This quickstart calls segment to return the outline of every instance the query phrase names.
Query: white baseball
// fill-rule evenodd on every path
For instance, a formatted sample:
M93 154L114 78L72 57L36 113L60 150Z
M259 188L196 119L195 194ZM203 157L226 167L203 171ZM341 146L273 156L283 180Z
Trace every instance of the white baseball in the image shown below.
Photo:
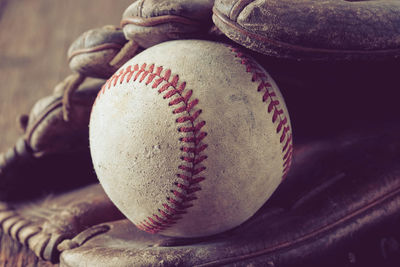
M211 235L230 229L241 224L254 214L268 199L288 172L292 156L292 137L289 116L283 99L277 86L266 71L253 60L236 49L220 43L196 40L180 40L163 43L148 49L128 61L105 85L99 94L93 107L90 122L90 149L96 173L107 194L120 210L139 228L148 232L179 237L195 237Z

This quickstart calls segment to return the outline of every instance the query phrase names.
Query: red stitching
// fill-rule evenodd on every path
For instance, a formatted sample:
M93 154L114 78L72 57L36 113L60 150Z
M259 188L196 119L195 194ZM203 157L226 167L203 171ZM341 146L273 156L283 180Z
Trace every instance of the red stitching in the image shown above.
M197 104L199 103L199 99L192 99L193 90L185 90L186 86L185 82L179 83L179 75L174 75L171 80L171 70L159 66L143 64L141 66L134 64L122 69L108 80L99 93L96 100L107 90L119 83L134 81L148 85L152 83L151 88L157 89L158 93L163 95L163 99L171 99L168 103L169 106L179 106L173 109L174 114L181 114L183 115L176 119L176 123L190 123L192 126L183 126L178 128L178 132L190 133L190 135L178 139L183 145L180 150L187 154L181 157L182 164L178 166L178 171L177 176L183 181L180 183L174 183L176 190L171 190L173 197L167 197L166 202L162 204L162 208L158 210L159 214L155 214L136 224L138 228L144 231L152 233L157 233L168 228L177 222L183 214L187 213L187 209L193 206L191 202L197 199L195 193L200 190L199 183L206 179L199 175L207 168L199 164L208 158L204 153L208 145L203 143L204 139L208 134L201 129L205 126L205 121L197 121L202 111L201 109L196 109Z
M272 122L275 123L278 119L278 125L276 129L276 133L278 134L282 131L280 138L280 143L286 142L285 143L282 149L283 170L282 179L285 179L289 171L292 162L293 150L292 137L290 125L288 125L288 120L283 110L280 106L279 100L276 99L276 93L268 89L273 87L271 85L268 81L268 78L266 74L253 60L242 53L239 49L234 47L228 46L235 55L235 57L239 58L241 63L246 66L246 72L252 73L252 82L260 82L256 91L260 92L264 91L262 98L262 101L265 102L270 101L267 107L267 112L269 113L273 112L272 115Z

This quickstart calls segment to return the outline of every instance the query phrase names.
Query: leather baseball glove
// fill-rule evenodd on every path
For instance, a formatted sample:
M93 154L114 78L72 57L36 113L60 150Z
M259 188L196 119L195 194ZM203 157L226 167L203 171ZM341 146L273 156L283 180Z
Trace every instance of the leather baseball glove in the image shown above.
M399 243L400 233L397 226L400 219L400 169L398 163L400 159L400 128L396 125L382 130L363 130L343 135L334 139L298 143L294 157L294 164L289 175L272 197L249 221L231 231L207 238L191 239L177 239L148 234L137 229L126 219L98 225L84 231L71 240L65 241L58 246L61 252L60 266L234 266L397 266L400 259Z
M386 125L385 129L361 130L351 132L332 139L299 142L295 149L294 164L289 175L272 197L251 219L235 229L212 237L192 239L178 239L149 234L141 231L121 215L108 199L101 187L97 184L62 194L46 196L38 200L21 203L3 203L0 210L0 224L4 232L18 242L27 246L40 258L57 262L60 258L60 266L285 266L396 266L400 260L399 247L400 233L397 226L400 219L400 171L398 163L400 159L399 127Z
M340 266L398 266L400 260L398 223L400 216L399 138L396 72L399 66L398 53L398 4L392 1L334 3L329 0L313 9L307 1L296 3L304 13L287 3L269 3L265 1L216 1L212 11L213 1L143 1L134 1L123 14L121 28L109 26L85 32L71 46L68 53L70 66L74 73L56 86L53 95L39 100L28 116L22 116L20 120L24 133L15 146L0 156L0 223L3 232L0 249L0 261L15 265L80 266ZM143 49L164 41L184 38L198 38L235 43L252 55L272 74L282 90L293 122L295 145L294 163L288 177L262 209L247 222L235 229L212 237L196 239L173 239L141 232L119 213L96 182L88 149L88 124L91 106L104 81L88 81L87 77L107 79L125 62ZM367 11L379 14L368 21ZM345 17L345 24L331 25ZM215 25L211 22L212 12Z

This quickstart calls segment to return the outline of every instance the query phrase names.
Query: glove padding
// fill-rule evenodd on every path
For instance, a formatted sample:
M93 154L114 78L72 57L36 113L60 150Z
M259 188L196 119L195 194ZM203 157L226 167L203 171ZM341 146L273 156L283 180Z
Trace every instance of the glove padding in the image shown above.
M400 130L398 127L372 132L360 132L356 134L350 134L334 140L306 143L295 148L294 164L289 175L272 197L251 219L235 229L213 237L194 239L177 239L148 234L137 229L127 219L97 226L109 227L109 231L90 238L91 228L81 233L71 241L76 245L71 250L63 242L59 247L62 251L59 266L129 266L133 263L137 266L217 266L230 264L237 266L391 266L400 263L399 247L400 233L398 226L400 215L400 142L399 138Z
M91 107L104 81L93 81L84 85L72 98L72 107L69 121L63 120L62 103L62 96L58 90L53 94L38 101L34 106L29 116L24 119L24 134L18 140L15 146L4 153L0 155L0 200L23 200L51 191L68 190L97 180L93 170L90 156L88 140L88 126Z

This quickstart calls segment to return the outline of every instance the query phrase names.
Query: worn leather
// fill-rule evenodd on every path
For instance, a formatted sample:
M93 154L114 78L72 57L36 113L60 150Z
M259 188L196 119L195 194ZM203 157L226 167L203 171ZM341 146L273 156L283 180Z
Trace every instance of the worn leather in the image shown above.
M0 199L4 200L21 199L26 199L44 192L65 190L97 180L92 168L88 144L88 125L91 108L97 94L103 84L103 80L92 80L82 85L72 99L71 120L65 121L62 116L62 94L57 90L51 95L40 99L34 106L28 118L24 134L18 140L15 146L0 155Z
M159 1L155 0L135 0L125 11L122 18L121 23L125 35L127 39L136 41L141 46L146 48L168 40L179 39L185 39L198 37L205 34L211 26L211 10L214 0L163 0Z
M289 175L267 203L248 221L234 230L210 238L198 239L172 239L158 235L151 235L137 229L126 219L100 225L110 230L87 239L86 230L71 240L80 245L72 249L66 249L61 253L60 266L76 267L83 266L259 266L398 266L400 259L399 248L400 232L398 228L400 217L400 153L399 126L376 130L355 132L330 140L323 140L300 144L295 149L294 163ZM88 234L95 230L88 228Z
M57 248L58 244L64 240L73 237L90 226L112 220L116 220L123 217L107 197L99 184L94 184L62 194L54 195L48 195L42 198L20 203L4 203L0 202L0 225L3 233L9 235L14 241L26 246L35 253L37 257L48 261L57 262L59 254Z
M216 0L213 9L213 20L217 27L230 38L238 43L255 51L279 58L286 58L320 60L367 59L381 60L400 56L400 2L391 0L379 1L342 1L330 0L326 1L306 0L299 1L281 0Z
M57 94L51 95L38 100L32 109L30 114L27 128L25 134L25 139L35 154L42 154L59 153L60 151L73 150L79 148L86 143L86 136L88 129L88 123L91 107L97 94L104 81L94 81L90 84L85 86L77 92L72 101L74 105L72 113L73 120L69 122L65 122L60 116L61 107L60 106L61 96Z
M124 62L122 62L118 65L113 65L109 64L127 42L124 36L122 29L110 25L90 30L85 32L72 43L68 51L68 55L69 65L72 70L86 76L90 77L103 78L105 79L110 77Z

